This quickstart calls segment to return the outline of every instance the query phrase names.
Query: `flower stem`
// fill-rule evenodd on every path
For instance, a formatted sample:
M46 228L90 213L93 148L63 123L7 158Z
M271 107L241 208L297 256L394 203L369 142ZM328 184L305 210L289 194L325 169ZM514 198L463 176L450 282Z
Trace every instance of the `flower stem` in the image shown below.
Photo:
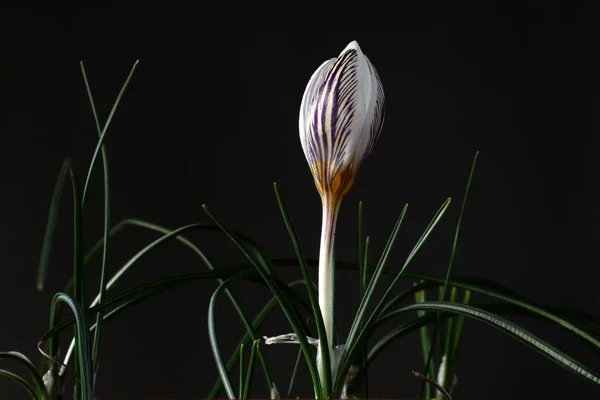
M319 299L319 304L323 318L327 339L328 346L331 351L333 345L333 327L334 305L334 246L335 232L337 217L340 205L338 201L334 201L328 196L323 196L322 201L323 211L319 263L318 291Z

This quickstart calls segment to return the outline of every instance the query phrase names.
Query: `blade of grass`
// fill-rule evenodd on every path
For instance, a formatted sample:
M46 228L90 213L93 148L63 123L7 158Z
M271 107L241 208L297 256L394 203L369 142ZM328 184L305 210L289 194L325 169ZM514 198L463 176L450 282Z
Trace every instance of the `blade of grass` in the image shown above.
M238 357L239 348L241 344L247 345L252 341L256 340L256 336L252 333L259 329L263 322L270 314L278 303L277 302L277 297L273 296L265 305L255 318L252 324L252 330L245 333L240 341L236 351L230 358L226 367L228 373L231 372ZM207 398L212 399L219 394L222 388L222 382L219 378L211 390ZM296 280L288 285L292 287L300 284L304 284L304 280ZM267 378L268 389L272 389L272 379L270 375ZM303 352L300 348L299 352ZM258 357L262 357L260 353Z
M82 197L82 208L85 208L85 204L87 197L87 191L92 173L95 165L98 154L104 142L106 135L108 129L124 93L140 60L136 60L130 71L130 72L120 90L102 130L91 160L84 186Z
M163 227L143 220L135 219L125 219L120 222L109 231L109 236L112 237L122 230L126 226L134 226L161 233L165 235L171 234L172 230ZM179 235L174 238L181 242L193 251L211 271L215 268L199 247L194 244L184 236ZM102 237L86 256L86 263L88 263L92 258L104 245L108 240L106 237ZM239 315L241 311L238 302L230 290L226 288L225 293L238 313ZM261 357L261 363L263 367L269 387L271 382L270 373L265 369L266 365ZM251 240L243 235L236 233L244 242L251 246L257 246ZM221 231L215 226L211 226L205 225L197 228L202 230ZM222 283L223 279L217 278L218 283ZM68 292L69 284L65 291ZM213 391L217 388L213 386Z
M600 349L600 341L570 321L575 320L582 325L600 327L600 317L567 309L554 307L547 307L543 308L528 300L518 293L495 282L480 278L470 277L462 277L458 278L451 278L448 283L454 286L510 303L540 317L551 321L570 331L595 347ZM432 284L443 284L445 279L419 273L409 272L404 272L403 276L410 279L423 280ZM297 266L297 259L275 259L271 261L275 268ZM358 271L357 263L337 262L335 268ZM381 274L397 275L399 270L384 268ZM313 259L307 259L307 265L313 267L318 266L318 261ZM241 271L248 267L245 263L234 266ZM384 320L380 311L377 319L380 324Z
M471 169L458 219L453 242L448 267L446 272L446 276L440 297L441 302L445 300L446 293L448 285L448 281L450 277L456 253L461 224L466 206L468 196L472 182L479 153L478 150L475 154L472 164ZM425 370L428 371L430 363L432 362L433 350L435 346L438 331L439 327L437 323L436 324L433 331L432 339L432 343ZM426 382L425 381L421 385L421 393ZM421 394L420 392L417 398L421 400ZM446 334L450 334L449 330Z
M23 354L19 352L13 351L6 352L0 352L0 360L7 359L15 361L25 367L30 372L36 387L36 396L32 397L47 400L49 400L49 396L47 392L44 384L43 379L32 362Z
M323 394L319 377L317 370L316 361L314 356L310 348L305 334L302 328L302 322L298 319L298 315L293 309L292 305L288 298L284 295L283 291L278 282L275 280L273 275L255 260L238 238L225 228L208 209L207 205L203 205L204 210L217 226L219 226L222 230L236 245L261 275L273 293L278 299L280 305L297 336L306 359L315 390L318 398L322 398Z
M106 285L106 290L109 290L112 286L116 284L121 277L144 256L164 243L173 239L180 234L186 231L199 228L203 224L192 224L180 228L173 231L169 234L164 235L151 243L137 253L113 275ZM74 349L74 340L73 340L65 356L63 363L68 364L69 359ZM96 306L99 302L99 296L96 296L94 300L92 301L91 306ZM65 367L63 364L59 373L60 376L64 375ZM77 289L77 280L74 278L75 284L74 284Z
M36 287L38 291L42 291L44 287L47 275L49 262L55 231L56 223L58 218L59 206L64 188L64 184L70 168L72 160L68 158L66 158L62 165L54 188L49 210L47 223L45 231L39 263Z
M224 363L218 343L215 325L215 312L216 300L218 299L219 295L226 287L239 278L239 276L228 279L219 285L211 297L208 310L208 326L209 340L217 368L225 389L227 396L231 399L236 399L234 391ZM243 321L245 325L249 325L247 321Z
M397 220L388 240L373 274L370 280L365 293L360 302L357 313L354 319L349 332L344 351L338 367L339 375L335 378L334 393L340 393L342 389L343 381L342 377L346 374L349 367L348 352L348 348L354 341L357 333L364 323L367 307L383 268L388 258L394 243L395 243L398 233L407 210L408 203L403 208Z
M436 318L435 315L426 315L423 316L400 325L388 332L380 339L376 343L371 349L368 354L367 361L368 365L373 362L376 356L386 347L392 343L392 341L408 333L434 322ZM445 318L443 314L441 318Z
M452 345L452 355L451 359L455 362L458 354L458 350L461 341L464 324L465 316L459 316L457 320L456 333L454 337L454 342ZM464 294L463 300L463 304L468 304L470 300L470 291L466 290Z
M384 315L391 309L401 303L412 295L416 296L420 292L440 285L436 283L427 281L421 281L418 283L413 281L413 286L409 288L404 290L386 302L385 306L381 310L380 315Z
M381 274L382 270L386 263L392 248L395 242L407 210L408 204L406 204L403 208L392 231L373 274L373 275L368 284L365 294L361 300L358 311L355 317L348 336L347 343L350 342L360 328L362 327L370 298L371 298Z
M211 345L221 380L229 396L231 391L227 388L227 382L229 369L224 365L217 342L214 327L214 305L222 290L226 290L230 283L242 279L250 274L254 273L254 271L247 271L249 272L242 273L230 278L222 283L213 294L209 307L208 317L209 319L209 337L211 341ZM245 315L240 309L238 314L250 338L255 342L260 339L256 338L254 325L250 323ZM263 366L268 386L272 387L272 380L271 375L265 360L259 351L259 358ZM242 367L240 363L240 368Z
M114 306L121 307L120 303L124 303L145 296L159 294L197 280L222 278L226 279L241 273L245 274L256 273L254 270L244 267L235 266L215 269L214 271L209 271L178 275L164 278L126 290L109 298L102 303L91 307L87 310L88 315L93 315L99 311L107 309ZM76 322L74 318L70 318L51 329L44 334L44 340L56 335L61 331L71 326Z
M103 143L101 146L101 153L103 170L104 186L104 219L103 223L104 235L104 241L99 292L99 304L106 298L106 281L108 253L108 245L110 225L110 197L109 174L108 160L106 147ZM92 366L93 376L97 377L99 351L100 347L100 341L101 327L103 319L102 311L97 314L96 325L97 327L94 332L92 360ZM80 66L87 93L99 138L102 136L103 129L101 128L95 104L83 62L81 60Z
M472 292L478 293L510 303L514 304L542 317L554 322L583 338L598 348L600 348L600 341L576 326L572 323L538 306L507 294L502 293L494 290L487 289L487 287L481 285L481 279L479 285L468 282L473 281L469 278L464 280L458 279L450 279L449 283L454 286L464 289L468 289ZM444 279L432 277L424 274L410 273L411 277L414 278L432 281L442 283Z
M362 384L363 392L363 397L368 400L369 396L369 372L367 367L368 359L367 361L368 349L368 343L365 343L363 354L361 367L363 372L362 374L363 386ZM363 267L363 280L366 284L366 274L368 262L368 254L370 241L370 237L366 235L365 241Z
M364 257L364 251L363 228L363 202L359 200L358 211L358 254L359 270L360 292L361 298L365 295L366 287L366 265Z
M584 366L569 356L517 325L507 320L497 316L482 309L458 303L441 302L437 301L410 305L397 310L398 314L418 310L440 311L460 315L483 322L500 330L527 345L557 364L570 371L596 384L600 384L600 378L590 371Z
M242 343L240 347L239 358L239 398L242 399L243 397L243 389L244 391L243 382L244 382L243 377L244 377L243 370L243 365L244 367L243 361L243 357L244 343Z
M250 358L249 359L243 393L241 399L247 399L248 397L250 387L252 382L254 365L256 357L256 353L260 351L258 347L261 340L255 340L252 345L251 350Z
M92 384L91 361L90 341L88 324L83 309L76 300L64 293L58 291L53 298L50 315L50 328L52 329L58 322L58 314L57 312L59 303L66 303L71 309L76 319L75 335L77 342L77 349L78 353L77 362L75 366L79 373L76 383L80 389L78 397L84 400L92 400ZM53 351L49 354L53 357L56 355L55 348L56 338L52 336L49 340L49 348ZM57 361L50 360L51 368L52 364Z
M458 350L460 343L464 326L465 317L462 315L456 318L456 325L453 331L453 335L451 337L452 342L446 345L450 350L446 352L447 356L447 363L446 374L444 382L449 383L448 390L452 394L452 383L454 380L454 372L457 360ZM463 304L468 304L470 299L470 291L466 290L463 296Z
M340 362L340 371L348 371L351 361L356 357L356 352L368 336L367 333L375 321L377 321L381 311L385 306L387 300L391 292L402 276L405 270L416 255L446 211L450 203L450 199L447 199L436 213L424 232L411 251L401 269L397 271L396 276L390 284L372 313L367 317L364 316L364 309L359 306L360 319L367 318L366 323L356 322L359 316L356 317L347 340L346 346ZM376 268L376 271L369 284L369 288L374 285L384 269L389 251L387 245L380 262ZM342 379L336 379L335 390L341 390L343 383ZM367 299L373 294L367 288ZM360 325L356 328L355 329L355 325ZM394 232L392 238L395 238ZM359 327L360 331L356 333Z
M0 377L5 377L21 386L33 399L40 399L34 388L32 387L30 383L20 376L12 372L6 370L0 369Z
M308 272L303 251L295 230L293 221L285 204L280 190L276 182L273 185L280 210L293 245L307 290L315 320L319 339L319 347L320 357L323 363L323 385L322 389L324 398L329 398L331 390L332 372L330 358L330 352L323 318L317 297Z
M452 400L451 396L448 393L443 387L442 385L430 378L422 374L415 371L412 371L413 374L424 381L426 383L432 387L436 389L448 400ZM437 396L436 399L437 400Z
M214 226L203 224L193 224L169 232L151 243L141 250L135 255L123 266L122 266L106 285L107 291L137 262L151 251L170 240L176 238L185 231L194 229L199 230L208 230L215 231L219 229ZM253 253L258 255L257 258L262 257L259 251L251 240L241 235L240 239L248 248L252 249ZM72 341L65 357L64 364L68 364L68 361L74 348L74 341ZM208 266L212 266L196 246L192 247L203 259ZM182 238L179 239L189 246L192 243ZM65 370L65 366L62 366L59 374L62 376ZM99 297L96 297L92 303L94 305L98 304ZM237 302L233 298L233 306L238 310ZM269 270L273 267L264 266L265 270ZM231 301L233 295L227 294ZM260 261L265 263L264 256ZM140 223L140 221L132 221L128 221ZM157 226L152 227L157 229Z
M290 380L286 397L288 399L292 398L291 395L297 372L300 362L302 354L302 351L299 347L296 359Z
M424 361L424 365L429 376L434 376L435 373L433 364L429 363L429 366L427 365L431 348L431 339L429 335L429 330L427 326L423 326L419 329L420 333L421 345L423 353ZM421 303L426 301L426 295L424 290L415 293L415 299L416 303ZM430 386L425 386L425 393L426 399L431 399L431 393ZM427 314L423 311L418 309L417 314L418 317L423 317ZM414 284L416 287L416 281Z

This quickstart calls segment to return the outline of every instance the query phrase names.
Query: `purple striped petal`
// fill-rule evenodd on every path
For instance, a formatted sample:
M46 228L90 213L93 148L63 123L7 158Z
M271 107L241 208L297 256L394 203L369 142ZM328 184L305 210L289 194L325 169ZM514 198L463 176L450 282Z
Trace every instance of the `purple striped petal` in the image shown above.
M372 150L381 131L384 115L384 92L376 70L355 41L347 46L337 59L328 60L319 67L312 76L305 91L300 110L299 125L302 147L319 191L321 195L340 202L352 185L357 171L362 161Z

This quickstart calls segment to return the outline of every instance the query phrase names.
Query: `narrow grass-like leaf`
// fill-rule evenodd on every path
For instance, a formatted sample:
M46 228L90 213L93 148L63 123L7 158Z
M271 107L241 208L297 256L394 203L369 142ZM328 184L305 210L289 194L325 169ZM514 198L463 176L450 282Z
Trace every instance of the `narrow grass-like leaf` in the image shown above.
M87 175L84 186L82 197L82 208L85 208L85 204L87 196L87 191L92 173L93 171L98 154L104 143L107 131L120 102L123 95L128 85L139 62L139 60L136 60L130 71L130 72L121 88L119 93L108 116L101 133L94 152L88 170Z
M243 393L241 399L247 399L252 381L253 377L253 370L257 352L260 352L259 348L260 340L257 340L253 342L251 349L251 353L249 358L247 370L245 383L243 389Z
M254 259L245 246L241 243L237 237L224 227L208 209L207 205L203 205L204 210L217 226L219 226L222 230L242 252L253 265L260 274L269 287L269 288L276 297L293 329L297 336L307 362L309 370L316 392L318 398L322 398L323 394L320 380L317 369L316 361L311 349L310 349L306 335L302 327L302 322L298 319L298 315L288 298L285 295L281 286L274 278L271 272L267 270L258 262Z
M279 189L278 185L274 183L274 188L278 204L294 248L306 286L315 320L319 339L319 350L321 359L323 363L323 396L328 399L331 391L332 377L332 372L330 358L330 352L324 323L317 295L312 285L312 282L308 272L303 251L294 227L293 221L286 207Z
M245 333L239 343L236 350L229 360L226 367L228 374L232 370L239 356L239 350L241 345L247 345L252 341L256 339L253 333L261 326L264 321L270 314L278 303L277 299L274 295L265 305L257 315L252 324L252 330ZM214 385L207 398L212 399L219 394L222 388L222 381L219 379ZM288 285L292 287L300 284L304 284L304 280L296 280ZM272 388L272 379L269 374L267 377L267 382L269 390ZM301 347L298 351L302 352ZM254 268L251 270L256 272ZM258 357L261 357L260 353Z
M522 308L533 315L552 321L572 332L597 348L600 348L600 341L577 325L585 325L595 329L600 329L600 317L567 309L554 307L542 307L527 299L512 289L504 287L496 282L473 277L450 278L448 283L459 288L501 300ZM442 285L446 279L419 273L409 272L404 272L403 276L410 279L423 280L428 284L435 285ZM297 259L275 259L271 261L275 268L297 266ZM358 271L358 264L349 262L336 262L336 268L344 270L351 270ZM384 268L381 274L398 275L398 270ZM312 259L307 259L307 266L318 267L318 260ZM234 266L243 272L248 266L242 264ZM379 324L387 318L381 317L381 310L377 319Z
M145 247L137 253L115 273L106 285L106 290L109 290L112 286L116 284L121 277L144 256L164 243L175 238L180 234L186 231L199 228L203 224L191 224L175 230L157 239ZM64 364L68 364L69 359L73 351L75 342L73 340L65 356ZM99 295L92 301L91 306L96 306L99 302ZM61 367L60 375L64 375L65 367ZM76 289L77 287L77 281L75 278L74 283Z
M467 200L474 174L476 163L478 158L479 152L476 152L473 160L471 169L460 212L458 219L453 242L448 267L446 272L446 276L439 300L444 302L448 285L448 281L450 277L455 258L461 224L465 209ZM439 328L439 324L437 322L433 330L432 343L425 370L429 371L429 366L432 361L433 353ZM424 381L421 389L423 389L425 383ZM446 333L450 335L450 330ZM418 399L422 398L419 394ZM429 400L430 397L426 398Z
M99 304L106 298L106 281L108 253L108 243L110 228L110 195L108 158L107 155L106 146L102 143L101 150L104 184L104 208L103 235L104 241L100 281L99 296ZM94 377L97 377L98 362L100 343L101 326L103 319L102 311L97 314L96 325L97 327L94 332L92 356L92 368ZM99 138L103 136L95 104L83 62L80 62L80 66L96 127Z
M445 339L441 348L442 355L440 363L445 362L444 370L442 371L442 366L438 367L438 383L447 388L448 392L452 391L452 386L453 380L448 378L454 373L450 365L455 362L451 359L453 353L452 348L452 344L454 343L455 327L455 321L456 317L451 317L446 322ZM457 288L452 286L449 300L452 304L456 301ZM440 381L440 376L441 372L445 372L443 377ZM428 400L430 397L426 397Z
M392 291L402 276L405 270L428 238L446 211L450 203L450 199L447 199L436 213L431 221L411 251L401 269L397 271L396 276L385 292L375 309L368 317L365 323L357 322L357 319L362 319L365 312L361 301L361 306L359 306L359 315L355 319L348 337L342 358L340 362L340 370L344 373L349 370L350 365L362 343L368 338L367 332L371 329L371 325L378 319L381 311L385 306ZM370 289L375 283L381 273L383 272L387 257L386 251L390 251L386 248L371 280L365 298L368 300L372 293ZM334 386L335 394L342 390L343 380L339 373Z
M366 266L364 256L364 250L363 227L363 202L359 200L358 211L358 253L359 271L360 293L361 298L365 295L366 287Z
M409 288L404 290L387 301L385 305L381 310L380 315L384 315L398 305L407 299L411 296L416 296L420 292L440 285L436 283L422 280L424 281L417 282L413 282L413 286Z
M465 321L465 317L462 315L455 318L456 320L456 324L453 330L453 334L451 336L451 343L446 344L448 349L446 352L448 363L447 361L446 374L444 381L449 384L448 389L451 393L452 389L452 383L454 380L454 373L456 365L458 353ZM463 304L468 304L470 299L470 291L466 290L463 296Z
M600 378L593 373L584 366L569 356L517 325L507 320L497 316L482 309L458 303L440 302L427 302L404 307L395 311L399 314L416 310L437 311L461 315L483 322L496 328L522 342L548 358L564 368L596 384L600 384Z
M49 210L47 223L45 231L39 263L36 287L38 291L42 291L44 287L46 278L47 277L48 267L54 236L56 224L58 218L59 206L63 191L67 175L68 176L72 161L71 159L67 158L62 164L54 189Z
M461 341L464 324L465 317L460 315L457 319L456 333L455 331L454 341L452 345L452 359L455 363L458 354L458 350ZM468 304L470 300L470 291L466 290L464 294L463 300L463 304Z
M452 400L448 392L444 389L442 385L430 378L422 374L415 371L412 371L413 374L424 381L426 383L437 390L442 393L446 400Z
M205 224L192 224L167 233L146 246L135 255L123 266L116 273L109 281L106 286L107 290L111 288L134 264L151 251L170 240L177 238L183 233L188 230L196 229L199 230L204 229L215 230L215 226L208 226ZM70 357L74 349L74 341L72 341L64 360L64 364L67 364ZM234 306L242 318L240 307L229 291L227 291L228 295ZM195 252L202 256L203 260L208 266L213 267L210 263L198 248L192 245ZM97 305L99 301L99 296L97 296L92 303L92 306ZM245 244L251 247L252 245L251 240L243 239ZM191 243L185 239L179 238L186 244L190 245ZM60 375L64 375L65 367L61 367ZM265 375L270 376L267 370ZM258 252L256 248L254 252ZM141 221L135 221L139 223ZM263 362L263 367L265 367Z
M538 315L556 323L586 340L598 348L600 348L600 340L592 336L572 323L534 304L501 292L497 291L497 284L489 285L496 289L488 289L483 280L477 280L475 281L470 278L460 279L452 278L448 281L452 285L463 289L467 289L473 292L483 294L490 297L505 301L523 308L534 314ZM416 273L409 273L412 278L427 280L440 283L444 283L444 279Z
M77 358L76 369L79 373L76 382L80 388L79 392L82 400L92 400L92 381L91 356L89 328L84 311L77 301L64 293L58 291L53 298L50 315L50 326L51 330L58 322L58 315L57 311L60 303L66 303L71 309L76 319L75 335L77 342L78 357ZM56 356L55 345L56 338L52 336L49 340L49 347L51 350L50 356ZM50 360L51 368L52 364L57 361Z
M372 346L368 354L367 361L368 364L372 363L378 354L396 339L415 330L432 323L436 320L436 315L427 315L422 316L396 327L387 333Z
M73 237L74 241L73 247L74 251L74 271L73 275L74 279L74 297L84 310L85 308L85 282L83 268L82 234L82 219L79 184L77 176L72 163L68 167L68 168L71 179L73 198L73 208L74 212L73 217L74 233Z
M143 220L135 219L125 219L116 225L110 230L109 235L111 237L115 235L125 227L129 225L155 231L167 235L171 234L172 230L163 227ZM174 238L181 242L193 251L203 262L210 270L214 270L214 266L201 250L197 246L184 236L179 235ZM86 257L86 263L90 261L94 255L98 253L99 251L108 240L104 237L98 241L94 247L90 251ZM226 288L225 292L234 307L239 316L241 312L238 302L230 290ZM204 225L196 227L199 230L205 230L221 232L219 228L215 226ZM261 363L263 367L269 387L271 382L270 374L263 359L261 357ZM257 246L250 239L242 235L236 234L249 246ZM222 283L223 279L217 278L218 283ZM211 394L214 392L211 389ZM216 385L213 389L215 391Z
M243 386L243 379L244 375L243 370L244 365L243 360L244 347L244 343L243 342L240 346L239 359L239 398L242 399L244 387Z
M224 377L227 378L228 368L223 363L222 357L219 349L214 330L214 304L216 301L222 290L226 290L230 283L236 280L242 279L247 276L254 273L256 271L247 271L247 272L239 274L221 283L211 298L208 315L209 321L209 335L213 351L218 368L219 374L227 392L229 394ZM255 342L260 339L256 339L255 328L248 320L240 308L238 314L250 338ZM260 352L258 354L264 370L267 381L269 388L272 384L272 380L271 375L264 358ZM240 346L244 344L243 341Z
M19 352L13 351L6 352L0 352L0 360L7 359L15 361L25 367L30 372L36 387L36 396L32 397L49 400L49 396L47 392L44 384L43 379L32 362L23 354Z
M424 363L428 376L434 376L435 373L433 364L428 362L431 350L431 339L429 335L429 330L427 326L423 326L419 329L420 333L421 345L423 353ZM426 301L426 295L424 290L415 293L415 299L416 303L422 303ZM425 393L426 399L431 399L431 393L430 386L425 386ZM417 317L423 317L426 313L421 310L417 310ZM418 285L415 281L414 286Z
M386 263L392 248L396 240L398 233L407 210L408 203L403 208L392 231L378 263L366 289L365 294L362 298L350 329L346 343L346 347L339 365L338 375L335 380L335 384L334 388L336 394L342 389L343 379L349 367L347 358L348 352L348 347L354 343L356 335L363 326L367 317L366 311L370 300L372 296L379 278Z
M220 284L211 297L208 310L208 326L209 340L217 368L227 394L230 399L236 399L236 397L222 357L218 342L215 326L215 310L216 302L221 291L227 287L231 283L240 278L236 277L232 277Z
M288 389L286 397L288 399L292 398L291 395L297 374L297 372L300 362L302 354L302 351L299 347L296 359L288 387Z
M178 275L164 278L129 289L108 298L103 303L90 307L87 311L88 315L93 315L101 310L106 310L112 307L120 307L125 303L135 300L141 297L147 298L198 280L211 279L226 279L241 274L249 274L256 273L256 271L245 266L233 266L220 268L210 271ZM53 337L63 330L71 326L76 322L74 318L70 318L54 327L45 333L42 341Z
M126 225L130 225L158 232L167 235L171 234L172 230L163 227L149 222L137 219L125 219L108 232L111 236L117 233ZM184 236L179 235L174 238L181 242L193 251L197 255L198 255L205 265L211 270L215 268L208 258L197 246ZM229 289L225 289L225 293L231 302L234 308L240 317L245 319L237 300ZM86 259L89 261L93 255L109 240L106 236L98 242L90 252ZM270 374L263 358L261 356L261 362L267 378L267 382L270 387L271 381ZM238 234L247 245L256 247L256 244L246 237ZM217 227L205 225L197 229L206 229L220 232ZM219 284L223 283L223 279L217 279Z
M40 399L34 388L33 388L29 382L20 376L12 372L0 368L0 377L5 377L21 386L33 399Z
M369 255L370 240L370 236L368 234L365 238L364 250L363 259L362 264L363 262L363 269L362 274L364 275L360 278L364 281L365 289L365 294L366 292L366 288L368 284L367 281L367 270ZM361 297L361 298L364 297L364 293Z

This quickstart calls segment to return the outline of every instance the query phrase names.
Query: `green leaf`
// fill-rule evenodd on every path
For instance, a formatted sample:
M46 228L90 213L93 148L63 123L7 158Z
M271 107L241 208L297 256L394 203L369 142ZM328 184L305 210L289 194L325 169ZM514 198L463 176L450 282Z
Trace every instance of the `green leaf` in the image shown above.
M438 390L447 400L452 400L448 392L439 383L428 377L415 371L412 371L413 374L424 381L426 383Z
M519 297L512 297L516 295L505 294L497 290L499 285L495 283L489 286L495 288L489 290L484 280L480 279L475 280L471 278L451 278L448 282L452 285L463 289L467 289L474 293L478 293L514 304L542 317L556 323L565 328L589 342L600 349L600 341L567 320ZM422 274L411 273L406 275L418 279L441 283L445 280L437 278ZM477 283L469 283L471 282L479 282Z
M296 376L297 376L297 372L300 362L302 354L302 349L300 348L299 347L296 359L290 380L286 397L288 399L292 398L291 395Z
M240 366L239 375L239 398L242 399L243 397L243 389L244 391L243 382L243 376L244 378L243 368L244 364L243 363L243 357L244 343L242 343L240 347L239 358L239 368Z
M437 316L433 315L428 315L426 314L423 316L403 324L401 324L387 333L380 339L376 343L371 349L368 354L367 360L368 364L372 363L378 354L380 354L382 350L393 342L397 338L429 324L434 322ZM448 318L446 317L442 315L441 318Z
M433 365L430 360L432 348L432 344L431 339L429 335L429 330L427 326L423 326L419 329L420 333L421 345L423 353L425 369L428 376L434 376L435 374ZM426 301L426 295L424 289L415 293L415 299L416 303L422 303ZM430 386L425 386L425 395L426 399L431 399L431 393ZM418 317L423 317L427 314L424 311L420 310L416 312ZM424 389L422 387L421 391ZM413 284L416 286L416 283Z
M120 102L123 95L128 85L139 62L137 59L119 92L107 119L104 125L91 160L84 186L82 197L82 208L85 208L85 204L87 197L87 191L92 173L95 165L98 154L104 143L107 131Z
M208 327L209 339L218 371L229 399L236 399L234 391L224 363L218 343L215 327L215 311L216 301L220 293L232 282L239 279L245 275L241 274L237 276L230 278L221 284L220 284L211 297L209 304L208 315ZM243 322L247 329L251 331L248 321L243 317Z
M269 287L272 292L277 298L280 305L298 338L309 368L310 375L319 398L323 395L315 358L309 346L303 326L297 312L288 298L285 294L285 291L280 283L275 278L271 271L266 269L262 263L254 258L252 254L248 251L247 247L243 245L237 237L224 227L208 209L205 204L203 206L204 210L217 226L219 226L222 230L242 252L260 274Z
M104 184L104 221L103 225L104 233L104 241L102 261L99 295L99 304L106 298L106 281L108 253L108 243L110 228L110 195L108 158L107 157L106 146L102 143L101 148ZM101 326L103 319L103 313L99 312L97 316L96 325L97 327L94 332L92 360L93 377L97 377L98 362L100 343ZM90 103L98 135L101 139L103 129L101 128L96 108L90 86L87 77L83 62L79 62L83 78Z
M364 257L364 250L363 227L363 202L359 200L358 211L358 252L359 272L360 288L360 292L361 298L364 297L366 289L366 265Z
M34 388L33 388L30 383L20 376L16 374L6 370L0 369L0 376L7 378L21 386L24 390L28 392L29 396L35 399L40 399Z
M257 352L260 352L259 346L260 342L260 339L254 341L251 348L251 352L248 364L246 378L243 392L242 399L247 399L248 397L250 387L252 382L254 366L255 361Z
M440 297L441 302L445 300L446 292L448 287L448 283L451 273L456 253L458 243L458 239L462 220L466 206L466 204L472 181L479 152L476 152L473 161L465 193L456 228L449 262L444 283ZM439 324L437 322L434 328L431 342L432 342L427 361L425 371L430 371L429 367L432 360L433 353L439 328ZM447 335L451 335L451 329L448 328ZM425 384L424 380L421 390L421 392ZM447 322L451 323L452 319ZM447 352L444 348L443 352ZM420 393L418 398L421 398ZM446 341L450 340L448 337ZM428 400L431 398L427 397Z
M85 278L84 273L83 239L82 212L78 179L72 165L70 171L73 193L73 201L74 205L73 209L74 217L73 215L74 225L73 233L74 242L73 246L74 256L74 295L75 301L79 304L84 314L87 307L86 302ZM76 381L76 393L81 393L82 388L80 381ZM84 362L76 359L75 365ZM78 341L76 346L80 345ZM76 357L79 355L76 351Z
M230 357L226 367L228 373L232 371L238 358L239 349L242 344L247 345L251 340L255 340L255 336L251 333L257 331L264 321L270 314L278 303L277 304L277 299L274 295L265 305L255 318L252 324L252 331L246 331L236 348L236 352ZM214 385L207 398L212 399L219 394L222 388L222 382L220 378ZM272 387L272 379L270 375L267 375L267 382L269 391ZM290 288L299 284L304 284L304 280L299 280L289 284ZM301 347L298 351L302 352ZM253 267L252 271L256 272ZM261 357L260 353L258 357Z
M30 372L36 387L36 395L31 397L49 400L49 396L47 392L44 384L43 379L32 362L23 354L19 352L13 351L9 351L7 352L0 352L0 360L5 359L13 360L17 362L26 368Z
M338 376L334 387L336 394L342 388L343 382L343 374L349 369L351 361L356 358L356 353L360 347L368 338L368 333L372 326L378 319L382 309L385 307L387 300L396 284L397 284L405 270L416 255L446 211L450 203L450 199L447 199L442 205L435 215L426 229L411 251L401 269L396 272L396 276L382 297L375 309L370 315L365 323L360 326L360 332L355 334L359 327L355 328L358 315L353 324L340 363L339 371L343 371ZM369 288L376 283L377 278L384 271L384 265L387 260L388 246L386 246L380 262L376 268L376 272L371 280L367 293L366 299L371 296ZM359 314L364 312L361 301L361 306L359 306ZM394 232L391 238L395 238ZM361 320L364 317L360 316Z
M48 220L45 231L39 263L37 281L36 287L38 291L42 291L44 287L47 275L50 255L52 248L56 224L58 218L59 206L63 191L66 178L70 171L72 160L67 157L63 163L54 188L52 199L50 204Z
M482 309L463 304L444 302L427 302L404 307L396 311L398 314L416 310L435 311L445 312L465 316L483 322L496 328L529 346L555 363L572 372L597 384L600 384L600 378L574 359L517 325L507 320L497 316Z
M74 313L76 322L76 335L77 343L76 347L78 354L76 366L79 370L79 375L76 381L80 388L80 395L82 400L92 400L92 383L91 358L89 328L83 309L76 300L64 293L58 292L53 298L50 315L50 325L51 329L57 324L59 316L57 312L59 308L59 303L66 303ZM56 361L52 358L56 356L55 345L56 338L52 336L49 340L50 356L50 369L52 365Z
M348 352L349 347L355 344L355 339L360 329L365 325L365 321L368 317L366 311L370 300L373 294L379 278L386 263L394 243L396 239L408 206L407 203L403 208L391 233L387 243L383 251L374 273L368 284L365 294L362 298L356 315L351 326L346 343L345 348L340 361L338 372L335 382L334 393L339 393L342 388L344 378L349 367Z

